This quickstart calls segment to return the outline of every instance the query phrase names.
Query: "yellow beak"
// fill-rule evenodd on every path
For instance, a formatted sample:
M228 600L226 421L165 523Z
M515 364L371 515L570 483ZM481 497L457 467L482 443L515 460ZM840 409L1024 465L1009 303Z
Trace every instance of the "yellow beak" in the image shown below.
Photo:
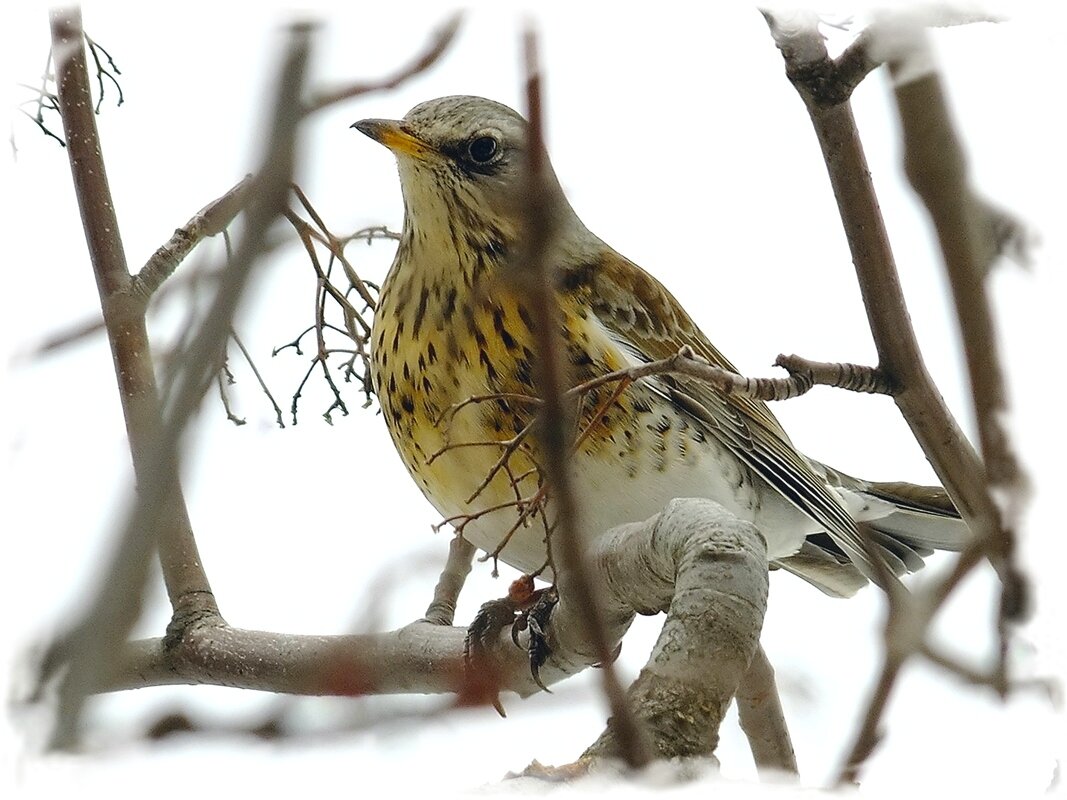
M434 152L433 148L410 132L401 121L384 119L366 119L357 122L351 126L372 139L380 143L398 155L407 155L422 160Z

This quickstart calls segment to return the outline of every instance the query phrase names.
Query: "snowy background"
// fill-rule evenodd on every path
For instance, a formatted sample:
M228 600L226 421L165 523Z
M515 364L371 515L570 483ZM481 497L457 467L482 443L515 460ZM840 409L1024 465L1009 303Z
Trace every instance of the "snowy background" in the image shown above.
M777 353L873 364L874 352L840 224L812 130L759 13L746 4L716 4L714 12L661 2L630 11L600 4L548 4L531 12L542 34L549 148L558 174L575 209L593 231L660 278L682 300L713 341L747 374L766 376ZM225 618L237 626L308 634L393 628L422 614L448 542L429 530L437 518L399 463L382 422L350 386L350 416L322 421L331 396L319 378L305 391L298 425L280 431L248 368L231 351L239 429L226 421L216 395L209 396L190 442L185 484L199 546ZM585 674L533 699L505 698L506 721L487 708L445 714L447 698L291 699L211 687L151 688L94 700L87 756L39 756L26 746L16 712L3 722L4 776L28 793L101 793L128 785L181 795L200 779L222 790L444 792L494 785L508 769L573 760L600 732L606 714L595 674ZM1 639L5 687L25 650L79 610L129 500L131 473L108 350L101 333L42 359L26 355L48 335L99 314L64 150L12 110L11 153L0 159L5 197L3 339L9 351L2 414L7 433L1 585L8 612ZM386 75L417 52L448 11L427 3L322 5L297 12L284 3L111 4L88 3L84 26L117 59L127 102L116 109L110 86L98 122L129 263L134 270L181 224L254 165L287 20L321 20L312 75L329 84ZM1015 408L1017 443L1036 486L1022 553L1035 578L1039 617L1019 634L1013 656L1023 675L1064 674L1063 520L1055 511L1064 442L1054 345L1063 342L1064 244L1063 12L1048 4L1012 4L1010 21L936 32L934 42L979 190L1032 223L1043 238L1031 273L1007 265L992 280ZM864 792L876 797L923 786L1004 796L1040 792L1050 783L1067 739L1063 721L1040 694L1020 694L1006 704L922 665L907 669L887 716L888 739L864 772ZM358 118L401 116L417 102L449 93L481 94L521 108L519 36L524 15L504 4L474 4L453 47L434 69L398 90L337 106L306 123L298 181L337 234L374 224L401 225L400 192L391 155L348 127ZM762 642L776 667L805 786L824 785L849 744L879 660L883 601L872 589L849 601L832 601L793 577L776 573ZM888 84L879 71L858 88L854 106L913 318L931 372L964 428L974 433L951 308L929 226L903 179ZM889 399L818 389L774 409L802 451L850 473L883 480L933 481L932 472ZM309 362L291 353L269 355L311 322L315 280L295 240L263 268L237 327L284 409ZM8 110L30 95L15 82L37 84L49 47L46 6L28 2L2 12ZM978 665L991 656L995 582L980 570L943 614L937 631L953 652ZM732 715L718 751L725 778L750 781L756 770ZM142 732L163 714L179 710L220 733L145 743ZM625 677L636 675L656 635L659 620L640 620L625 642L620 664ZM508 585L480 564L461 601L460 622ZM271 743L240 734L283 708L303 735ZM177 292L150 320L160 352L187 318ZM391 243L348 250L362 276L379 281L392 258ZM158 579L138 635L160 635L169 611ZM915 584L944 571L950 560L936 557ZM220 255L222 243L211 241L189 261ZM851 34L830 30L832 51L847 45Z

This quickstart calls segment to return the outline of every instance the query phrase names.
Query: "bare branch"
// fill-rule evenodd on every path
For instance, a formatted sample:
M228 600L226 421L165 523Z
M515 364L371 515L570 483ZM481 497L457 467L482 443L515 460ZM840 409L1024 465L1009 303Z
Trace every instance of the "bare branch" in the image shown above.
M296 38L280 93L278 120L271 137L265 171L257 181L259 190L250 218L248 238L220 282L219 291L204 324L178 364L171 418L161 428L161 411L144 320L145 300L129 294L130 281L91 106L79 11L65 10L52 13L53 50L56 55L58 94L76 190L114 358L139 492L137 501L119 541L114 558L80 622L52 645L45 661L48 668L41 677L42 686L54 671L67 662L59 690L59 717L53 742L59 746L71 745L76 738L79 715L86 693L109 674L128 630L139 614L140 598L151 552L158 546L164 577L176 617L219 614L197 551L178 478L176 450L182 429L209 385L237 300L269 222L280 207L269 178L288 167L296 120L292 113L307 52L306 32Z
M235 382L227 364L224 362L221 368L216 374L216 381L221 401L228 420L236 426L244 426L247 422L245 419L238 417L233 413L226 388L227 385L231 385Z
M278 426L283 429L285 428L282 411L265 382L252 357L239 336L235 331L231 329L230 335L240 351L244 359L252 371L263 392L266 396L274 409Z
M638 612L669 611L666 626L634 692L653 737L651 744L660 755L703 755L713 750L722 716L756 652L767 596L766 548L757 530L708 500L673 500L663 512L645 521L617 527L593 543L590 554L592 577L604 590L605 631L614 649ZM545 631L551 650L536 679L531 673L526 649L528 632L519 633L519 648L506 629L485 645L486 670L473 675L463 667L467 629L422 620L392 632L350 636L298 636L234 629L217 618L190 620L167 641L156 639L128 643L121 652L122 669L95 689L105 691L171 684L209 684L306 695L355 695L401 693L455 693L457 705L488 704L501 690L526 696L541 691L537 680L551 685L596 663L597 658L587 639L584 601L562 590ZM469 563L470 546L457 545L449 559L456 572L442 580L437 597L447 602L437 609L447 614ZM619 756L618 728L612 724L586 756L600 758ZM699 697L695 714L689 702Z
M545 149L543 136L540 73L535 32L527 28L524 37L527 103L528 107L527 178L524 189L526 226L522 244L522 274L528 277L524 290L528 292L537 352L536 383L543 403L537 431L546 482L551 488L556 517L552 551L559 556L556 580L561 595L571 595L581 610L585 639L592 644L602 672L603 685L612 714L609 724L619 754L630 767L639 767L649 762L650 753L613 666L613 643L609 641L604 614L587 566L583 545L580 513L569 472L571 408L563 401L567 386L560 329L560 312L554 292L555 278L547 257L555 235L556 210L551 207L551 193L545 189Z
M446 565L436 586L433 599L424 616L425 621L439 625L453 625L456 603L471 567L476 548L459 535L455 535L451 540Z
M155 252L132 280L129 290L132 296L138 297L146 303L191 251L203 238L218 235L229 225L248 200L248 193L253 184L252 175L247 175L224 194L201 209L183 226L175 230L171 238Z
M99 89L99 96L94 111L98 115L105 96L105 87L104 80L105 76L113 84L118 93L117 106L121 106L124 102L124 97L122 89L116 77L121 73L109 52L92 39L88 34L83 34L90 54L94 61ZM99 53L103 53L110 67L103 66Z
M775 773L798 774L797 763L774 678L774 670L762 647L758 645L747 671L737 690L736 699L740 724L750 744L755 762L761 773L765 770Z
M43 114L46 109L59 113L58 96L48 91L48 83L54 79L52 67L53 57L53 51L50 47L44 70L41 76L41 83L39 87L28 86L23 84L24 88L31 89L37 96L35 101L37 109L35 115L30 115L27 111L21 110L35 122L45 135L56 140L62 147L66 148L66 142L45 125Z
M620 610L611 603L625 600L625 607L646 613L667 610L666 620L650 658L629 691L632 708L659 758L686 757L711 754L718 743L718 730L726 710L745 678L758 648L768 589L765 540L755 527L736 518L712 501L689 499L670 502L651 533L645 524L623 525L613 529L595 544L594 560L613 601L605 607L609 618ZM621 757L625 743L610 721L607 729L582 758ZM560 605L568 599L561 594Z
M893 397L955 504L977 535L982 535L997 516L988 493L984 491L984 467L949 412L926 369L910 321L885 227L879 210L863 150L849 104L824 105L816 101L811 88L802 79L806 73L802 59L822 59L822 65L830 63L820 36L814 28L791 28L786 36L782 28L771 27L786 61L788 74L807 106L823 152L857 272L860 287L879 358L879 368L891 384L901 388Z
M899 285L892 254L848 101L824 97L821 84L835 79L838 65L829 60L811 16L784 26L768 14L772 33L786 61L787 73L804 100L818 136L850 246L879 359L878 373L893 389L897 405L945 487L977 538L959 557L951 574L914 602L902 592L892 593L886 629L887 649L876 685L839 780L851 781L879 741L881 719L903 664L919 651L932 618L955 587L985 555L990 555L1004 582L999 629L1003 638L1008 618L1025 604L1025 585L1011 559L1013 542L990 492L990 481L1017 488L1019 473L1000 427L983 430L983 450L990 461L990 473L965 439L925 370ZM931 204L951 277L966 283L956 301L967 347L983 351L967 356L972 365L972 385L979 411L993 415L993 425L1000 426L995 413L1003 408L1003 394L988 306L981 280L990 249L983 253L975 238L978 222L988 222L989 215L975 214L975 197L964 179L963 158L949 128L940 89L924 58L918 70L912 62L906 80L900 72L899 57L889 51L904 128L909 176ZM878 32L892 31L895 47L915 48L916 27L881 24ZM878 48L885 51L887 42L878 37Z
M937 231L959 318L975 406L982 452L991 484L1014 492L1020 489L1025 481L1003 427L1007 403L997 337L984 280L993 246L994 234L987 211L989 205L978 203L968 178L965 155L949 118L938 73L928 70L916 79L905 79L906 64L917 58L926 65L931 61L928 42L920 29L912 30L908 48L889 64L894 81L894 91L903 127L905 172L928 210Z

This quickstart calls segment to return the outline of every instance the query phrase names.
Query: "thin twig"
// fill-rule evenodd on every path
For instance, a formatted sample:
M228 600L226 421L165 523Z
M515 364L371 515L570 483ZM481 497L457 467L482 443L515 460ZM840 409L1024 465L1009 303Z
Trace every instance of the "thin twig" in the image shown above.
M216 381L221 401L228 420L237 426L242 426L246 424L246 420L237 416L233 413L225 386L234 383L233 377L225 363L216 375Z
M243 357L253 373L263 392L271 403L276 415L276 421L280 428L285 428L282 411L265 382L253 359L237 333L231 329L231 337L239 349Z
M120 84L115 76L121 73L109 52L93 40L88 34L83 34L96 67L96 72L99 89L99 96L93 113L99 114L104 99L105 93L103 78L107 77L115 87L118 92L118 99L115 106L121 106L124 102L124 95ZM110 66L109 70L103 66L99 57L99 51L104 54Z

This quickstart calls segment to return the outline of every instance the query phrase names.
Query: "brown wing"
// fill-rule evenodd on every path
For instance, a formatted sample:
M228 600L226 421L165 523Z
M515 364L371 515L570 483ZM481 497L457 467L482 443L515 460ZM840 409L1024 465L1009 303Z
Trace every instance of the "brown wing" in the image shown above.
M686 376L666 376L649 381L679 408L698 421L725 446L793 504L823 527L856 564L867 571L867 564L854 521L825 480L798 451L764 402L732 394L721 394L709 384ZM566 270L564 281L565 290L587 293L583 299L591 306L602 325L617 342L639 360L650 361L669 357L686 345L713 365L738 372L693 322L677 300L652 276L614 251L594 264L586 264Z

